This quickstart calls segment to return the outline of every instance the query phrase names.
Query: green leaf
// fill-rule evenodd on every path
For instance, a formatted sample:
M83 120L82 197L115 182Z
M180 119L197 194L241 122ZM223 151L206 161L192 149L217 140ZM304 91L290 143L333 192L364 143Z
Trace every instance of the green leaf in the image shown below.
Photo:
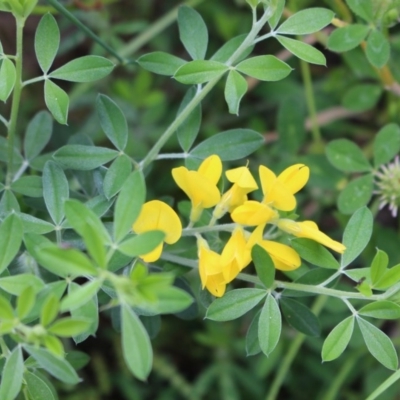
M0 70L0 100L5 102L10 95L14 87L16 79L16 70L13 62L9 58L4 58L1 65Z
M38 277L32 274L26 273L21 273L21 274L2 277L0 279L0 288L5 291L15 296L19 296L27 287L31 287L34 291L34 293L37 293L45 287L44 282Z
M68 295L64 297L61 303L60 310L62 312L71 311L75 310L84 305L88 302L96 295L102 284L102 281L98 280L92 280L80 286L74 290L68 293Z
M52 118L50 114L46 111L40 111L35 115L29 123L27 127L24 139L23 145L25 157L27 160L31 160L38 156L50 140L52 133Z
M231 70L228 75L225 87L224 96L225 94L225 99L227 103L230 113L238 115L239 113L239 108L240 102L242 98L247 91L248 86L246 81L241 74L234 70Z
M353 111L365 111L375 107L382 93L382 87L377 84L369 84L363 83L354 86L347 90L342 100L342 105L347 108Z
M87 55L73 60L59 68L49 74L51 78L75 82L90 82L101 79L110 74L114 67L114 64L109 60L103 57L91 55Z
M57 336L64 337L70 337L75 336L84 332L90 327L91 321L85 320L87 319L69 317L65 317L57 320L47 330Z
M194 60L202 60L205 56L208 44L208 32L207 27L200 14L192 8L185 6L181 6L178 11L178 24L180 39L186 50Z
M279 22L282 16L285 5L285 0L278 0L274 1L276 8L273 14L268 21L268 23L271 29L271 31L275 30L275 29Z
M90 336L95 334L98 328L99 324L99 315L98 300L96 294L84 304L77 308L71 311L71 316L75 318L81 318L87 320L89 324L88 328L82 333L74 336L73 339L76 344L84 341ZM74 282L69 285L69 293L73 293L74 291L78 290L82 287Z
M282 325L282 320L281 315L278 304L274 297L269 293L260 314L258 326L258 338L260 347L264 354L268 356L275 348L279 341Z
M145 255L153 250L160 244L161 244L165 236L164 232L156 230L152 231L148 231L138 235L128 237L128 238L118 245L118 250L124 254L133 257L137 257L141 255Z
M179 67L180 67L186 63L186 61L180 58L170 54L161 51L157 51L143 55L136 62L144 69L157 74L169 76L173 76Z
M118 151L106 148L96 146L76 145L65 145L55 152L53 156L55 160L62 164L66 168L85 171L94 169L112 160L118 156Z
M37 27L36 31L34 44L35 46L35 51L38 62L44 74L47 74L56 56L59 47L60 41L60 32L56 20L50 13L46 13L41 19Z
M9 356L7 357L5 365L2 372L2 377L0 389L0 398L3 400L14 400L20 392L23 380L24 367L21 347L18 344L13 350Z
M123 151L126 146L128 138L128 125L125 117L118 105L110 98L104 95L98 95L96 102L96 107L100 121L101 127L109 139L118 150Z
M44 86L45 102L48 109L51 113L56 121L66 126L67 122L69 103L69 98L66 92L57 85L50 80L46 78Z
M45 300L41 309L40 316L40 321L41 325L45 327L52 323L58 314L59 310L60 304L59 298L53 293L50 293Z
M43 195L42 179L38 176L23 176L15 181L11 183L11 190L17 193L19 193L29 197L42 197Z
M346 348L351 338L353 332L354 326L354 316L350 316L339 323L329 334L325 340L322 349L322 362L331 361L339 357L343 352Z
M24 374L24 379L26 383L29 395L30 400L57 400L50 387L48 382L44 380L40 377L27 371Z
M20 208L19 203L14 194L9 190L4 190L4 192L2 198L0 202L0 214L4 214L18 212L19 214Z
M43 245L36 249L35 254L33 255L42 266L51 272L59 276L64 277L71 275L76 276L97 275L97 270L85 255L77 250L73 249L62 249L53 244L46 245Z
M251 248L251 258L255 266L256 271L259 278L266 288L271 288L274 283L275 275L275 269L273 261L269 255L260 245L257 244Z
M126 364L135 377L143 381L146 379L150 372L152 364L153 354L150 339L144 327L137 316L128 305L122 304L121 309L122 345L123 354Z
M326 66L326 61L325 57L322 52L321 52L312 46L308 44L298 40L296 40L282 36L276 35L276 38L281 44L284 47L290 52L297 57L305 61L313 64L322 65Z
M220 47L210 59L211 60L220 62L225 64L235 52L239 46L243 43L247 36L246 34L243 34L232 38L226 42ZM254 45L253 45L246 48L237 60L236 58L234 62L238 62L246 58L254 50Z
M72 366L64 359L56 356L47 350L42 348L38 348L30 345L24 344L23 346L26 351L35 359L40 366L57 379L70 385L74 385L80 382L79 378Z
M369 27L365 25L357 24L353 24L337 29L329 36L327 46L329 50L337 52L345 52L351 50L355 48L364 40L368 33Z
M329 251L324 247L318 243L313 240L304 238L298 238L290 240L291 245L304 260L312 264L323 268L334 269L336 270L339 269L339 263Z
M290 326L299 331L307 335L316 337L320 335L320 327L319 322L316 316L312 313L310 309L303 304L297 301L287 298L283 297L279 300L282 312L282 313Z
M390 45L386 37L381 31L377 30L372 30L367 39L366 54L368 60L373 66L377 68L381 68L386 65L389 59L390 55Z
M383 290L388 288L392 286L400 281L400 264L396 265L391 268L386 270L385 274L374 284L374 289Z
M23 233L23 229L22 224L19 217L14 213L12 213L4 219L0 227L0 273L4 271L15 257L19 250L21 245Z
M104 178L103 185L103 190L105 195L107 199L109 199L116 195L121 189L132 170L132 165L129 157L125 155L121 155L115 159L108 169Z
M34 288L32 287L26 287L21 293L17 299L17 305L16 309L17 315L20 320L24 319L29 313L32 309L34 305L36 298L36 293Z
M181 66L175 73L174 78L179 82L185 84L199 84L207 82L223 75L229 68L229 67L220 62L208 60L196 60L187 63Z
M261 310L259 310L255 315L248 329L246 336L246 355L249 356L255 355L261 352L261 350L258 337L258 332L259 320L261 312Z
M258 56L247 59L243 61L236 65L236 69L244 74L248 75L254 78L264 81L278 81L288 76L292 70L290 66L274 56L270 55L266 55L262 56Z
M70 200L65 203L65 211L67 219L70 224L83 238L87 249L90 255L101 268L106 268L106 259L105 244L110 243L111 239L107 231L102 223L95 213L77 200Z
M260 289L247 288L245 289L236 289L227 293L222 297L215 300L208 309L206 314L206 318L216 321L229 321L240 317L255 307L267 294L266 290Z
M370 303L363 307L358 311L358 314L363 315L369 317L380 319L391 319L395 320L400 318L400 305L399 305L391 301L384 300L380 301L377 301Z
M24 234L25 233L30 233L45 234L50 232L54 230L55 226L52 224L48 222L32 216L32 215L29 214L20 213L16 214L20 217L23 227Z
M363 19L368 22L373 22L373 18L374 12L373 6L371 0L346 0L346 2L349 7L355 14L359 16Z
M358 209L368 204L369 200L370 200L373 193L373 174L367 174L355 179L348 184L341 192L338 198L338 207L340 211L344 214L352 214Z
M47 161L43 170L43 197L48 211L52 219L56 225L60 225L64 217L64 203L69 197L69 188L68 181L62 168L52 161Z
M176 131L178 138L179 143L181 147L185 152L189 151L195 141L200 129L201 121L201 103L199 103L193 110L185 119L181 124ZM182 113L182 112L186 107L193 99L196 95L197 91L195 87L191 87L186 93L178 109L177 116Z
M152 303L149 308L158 314L171 314L180 312L184 310L190 306L193 302L193 297L187 292L179 288L173 286L161 287L158 288L151 285L145 285L141 284L139 287L142 292L144 286L147 286L147 290L148 290L156 294L157 298L157 302L153 305Z
M359 317L358 316L357 321L363 337L367 347L370 353L383 365L387 368L395 371L398 367L398 359L396 351L391 341L388 336L379 329L367 321Z
M14 311L11 305L10 301L1 295L0 296L0 318L3 320L14 320Z
M128 178L118 196L115 207L114 218L114 239L118 242L123 239L132 228L133 223L135 222L140 212L146 196L146 188L144 178L142 172L136 169Z
M388 263L389 261L387 253L381 250L377 249L377 252L372 262L371 267L370 275L371 279L371 282L373 285L379 281L384 275L387 269Z
M400 150L400 129L399 125L394 123L390 123L381 128L376 135L373 143L374 165L376 167L389 162Z
M188 152L192 146L199 132L202 118L202 114L201 101L183 122L177 130L177 135L179 143L182 149L186 152ZM179 116L186 107L195 96L197 92L195 87L191 87L186 93L181 103L176 116Z
M263 136L253 130L247 129L232 129L217 134L205 140L193 149L190 153L191 156L202 160L213 154L217 154L221 159L223 161L229 161L241 159L246 157L261 147L264 142Z
M347 247L341 258L341 269L347 266L362 252L369 242L372 233L373 223L373 217L370 210L367 207L363 207L356 211L352 216L348 222L343 235L343 244Z
M342 171L349 172L370 172L372 168L365 156L358 146L354 143L347 139L338 139L330 142L326 147L326 155L330 163L336 168Z
M330 10L323 8L311 8L304 10L300 11L291 16L279 26L275 33L279 34L298 35L303 35L313 33L319 31L329 24L332 20L334 16L334 12Z

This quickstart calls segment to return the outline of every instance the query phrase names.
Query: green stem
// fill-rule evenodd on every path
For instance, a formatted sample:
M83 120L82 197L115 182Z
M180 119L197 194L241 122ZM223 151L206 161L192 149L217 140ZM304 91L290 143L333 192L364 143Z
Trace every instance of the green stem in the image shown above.
M33 78L23 82L22 85L24 87L30 84L45 80L47 78L43 75L35 78Z
M375 388L374 392L369 395L366 400L373 400L375 399L392 385L398 380L400 379L400 370L397 370L388 378L376 389Z
M278 371L276 375L269 391L267 395L266 400L275 400L277 396L285 378L290 367L302 344L307 335L301 333L297 333L295 339L291 343L290 347L283 360L280 364ZM319 296L315 301L313 305L312 310L315 315L318 315L324 306L327 300L327 296Z
M122 57L126 57L131 56L138 51L141 47L147 43L170 25L177 19L179 5L169 12L155 22L146 30L141 34L134 39L119 50L119 55ZM200 3L205 0L190 0L183 4L189 6L194 6Z
M0 116L0 122L2 122L5 126L7 128L9 127L9 123L1 114Z
M168 159L178 159L187 158L188 156L188 154L186 153L167 153L163 154L159 154L155 159L155 160Z
M350 354L349 358L344 363L339 371L339 373L335 375L333 380L332 380L328 389L326 393L321 400L335 400L338 396L339 391L349 374L353 369L355 365L358 360L361 353L359 352L354 354Z
M379 295L366 296L361 293L355 292L351 292L328 288L292 282L286 282L276 280L271 290L278 289L286 289L326 296L344 299L362 300L366 301L381 300L385 300L389 298L400 290L400 283L393 286L384 293ZM167 261L170 261L190 268L197 269L198 267L198 261L196 260L178 256L163 251L161 258ZM253 275L243 273L239 273L237 279L258 285L262 285L262 284L258 277Z
M193 236L199 233L204 233L218 231L225 231L230 232L234 230L238 225L234 223L233 223L228 224L214 225L205 226L194 228L187 228L183 229L182 234L182 236Z
M91 38L117 59L122 65L127 64L127 61L116 52L106 43L98 36L77 18L61 4L56 0L45 0L50 4L58 11L67 18L73 23L77 26L87 35Z
M164 132L140 164L142 169L146 168L153 160L157 158L159 152L164 145L175 132L178 127L182 124L187 117L193 110L205 97L219 81L225 73L225 71L210 81L196 93L194 97ZM239 47L227 61L225 65L229 66L233 64L249 46L253 44L256 37L267 21L273 13L274 9L269 7L257 23L253 25L252 29Z
M300 60L300 64L302 77L304 83L306 100L308 111L310 117L311 123L311 131L313 139L314 148L316 152L323 152L323 143L317 117L317 113L312 83L310 68L308 63L303 60Z
M23 53L23 30L25 22L25 18L20 17L16 17L16 58L15 62L16 72L16 77L11 108L11 113L8 128L8 163L6 181L6 187L12 182L13 167L14 145L19 110L22 87L22 75Z

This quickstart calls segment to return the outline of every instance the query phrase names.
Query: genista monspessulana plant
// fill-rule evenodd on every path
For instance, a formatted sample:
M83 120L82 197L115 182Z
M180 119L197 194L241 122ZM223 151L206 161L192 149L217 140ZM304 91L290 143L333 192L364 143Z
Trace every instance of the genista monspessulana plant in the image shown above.
M82 351L81 343L112 329L113 347L110 365L120 355L125 364L121 377L103 372L103 386L90 398L144 398L153 385L122 384L126 371L144 383L154 378L150 371L171 382L167 398L239 399L244 389L254 398L276 399L296 355L306 337L313 337L312 347L320 354L317 370L330 371L330 362L336 359L349 369L361 355L393 372L368 389L372 400L399 380L396 329L387 329L387 321L400 319L400 264L392 266L395 256L374 245L377 210L388 206L394 218L400 205L400 130L397 119L380 117L384 123L369 136L357 141L339 130L321 132L319 125L326 117L317 113L309 65L322 76L328 68L326 56L331 51L341 55L358 80L342 68L315 89L335 92L325 103L331 105L339 98L341 115L357 116L389 102L399 94L398 72L391 63L397 59L397 42L388 35L399 19L399 2L363 0L327 1L315 7L282 0L247 0L227 5L231 10L240 7L245 23L220 28L228 39L219 45L206 25L212 22L209 11L204 17L194 8L200 0L178 6L152 25L104 22L113 6L106 1L65 3L54 0L0 0L0 11L15 20L15 52L0 32L0 125L1 198L0 203L0 400L66 400L74 385L88 399L90 377L79 369L88 363L98 372L103 368ZM152 342L159 332L163 314L193 321L200 313L209 332L179 332L183 349L188 344L183 338L191 335L216 353L214 363L193 384L177 373L173 358L167 363ZM68 44L64 44L64 26L77 26L81 39L90 37L96 44L90 53L64 62ZM245 123L257 110L252 96L268 97L277 116L277 133L260 133L266 122ZM278 371L268 387L254 374L231 362L238 349L249 356L264 354L262 360L248 357L246 366L269 362L268 371ZM176 19L177 52L168 52L170 38L164 37L159 48L144 54L142 47L155 48L151 40ZM347 375L341 370L325 394L315 392L307 397L334 399ZM27 21L37 21L32 50L25 45ZM28 49L35 55L37 76L25 78L36 69L28 67ZM162 114L160 104L171 93L171 102L179 101ZM296 398L295 385L286 384L284 398ZM151 89L151 82L169 86L165 94ZM305 362L301 374L303 381L313 374ZM138 38L126 44L119 35L138 34ZM114 379L119 389L105 389L107 379ZM92 11L100 14L99 21L84 16ZM109 351L106 345L98 345L96 355ZM305 96L298 89L299 75L304 84ZM236 346L237 332L242 332L241 346ZM132 96L130 85L144 95ZM158 335L168 342L167 328ZM311 118L305 124L303 104ZM219 332L207 320L219 321ZM97 84L106 78L107 84L100 90ZM145 136L147 122L154 132ZM222 122L222 103L228 123ZM136 123L143 117L143 132ZM334 216L338 228L330 229ZM109 90L113 96L95 92Z

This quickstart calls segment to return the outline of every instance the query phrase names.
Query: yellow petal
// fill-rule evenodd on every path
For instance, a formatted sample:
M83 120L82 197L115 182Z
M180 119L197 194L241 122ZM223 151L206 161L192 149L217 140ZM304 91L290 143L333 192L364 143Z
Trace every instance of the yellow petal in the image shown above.
M286 186L281 183L281 182L277 180L274 185L272 189L268 194L268 195L263 198L263 203L267 204L279 210L286 211L292 211L296 206L296 199Z
M277 179L275 174L271 170L266 167L260 164L259 169L259 173L262 189L264 196L267 196L270 192L274 185L276 180Z
M144 255L140 255L141 258L146 262L153 262L157 261L160 257L162 252L163 247L163 243L160 243L155 249L148 253Z
M244 204L234 209L231 215L232 220L237 223L251 226L264 224L277 217L277 213L273 210L267 205L256 201L246 201Z
M241 271L244 268L250 263L251 259L250 251L247 246L247 242L242 228L239 227L234 230L230 238L226 244L221 254L221 262L224 266L231 264L235 259Z
M261 165L259 168L259 173L262 187L263 195L264 193L263 203L267 204L279 210L286 211L292 211L296 206L296 200L290 188L286 186L284 182L276 178L275 174L271 170L266 167Z
M226 176L229 181L236 184L241 188L246 190L246 193L248 193L257 189L258 189L258 186L252 175L247 167L240 167L226 171Z
M217 185L222 173L222 163L220 157L216 155L211 155L203 161L198 169L198 173L210 181L213 185Z
M172 244L178 241L182 233L182 227L180 219L173 209L167 204L158 200L152 200L143 205L139 216L133 225L132 229L137 233L141 233L153 230L160 230L164 232L166 236L165 235L164 241L169 244Z
M292 234L297 237L311 239L341 254L345 251L346 247L339 242L335 241L325 234L319 230L318 226L312 221L297 222L287 219L282 219L278 221L277 226L281 229L287 232Z
M207 208L215 206L220 200L221 196L217 186L208 179L196 171L189 171L184 167L173 168L172 173L173 177L178 186L184 191L191 201L193 206L197 206L201 205L202 208Z
M224 267L223 273L224 281L227 283L225 284L229 283L235 279L241 270L241 269L237 261L235 260L233 260L233 261Z
M209 278L208 276L206 287L208 291L216 297L221 297L224 295L226 288L226 283L220 281L218 277L214 276L210 276Z
M282 182L290 191L293 195L304 187L307 182L309 178L309 174L310 172L308 167L303 164L296 164L287 168L278 176L278 180Z
M288 246L277 242L264 240L259 243L269 254L271 258L274 263L276 269L288 271L294 270L300 267L301 263L301 260L298 254L295 250Z

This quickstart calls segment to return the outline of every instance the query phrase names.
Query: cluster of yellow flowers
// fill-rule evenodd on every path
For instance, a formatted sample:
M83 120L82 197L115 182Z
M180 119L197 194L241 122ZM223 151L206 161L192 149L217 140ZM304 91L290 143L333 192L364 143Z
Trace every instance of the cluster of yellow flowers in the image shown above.
M301 263L298 253L290 246L263 238L265 226L271 224L286 232L298 237L312 239L340 253L344 253L345 245L333 240L319 230L317 225L311 221L298 222L280 217L279 211L293 211L296 207L295 193L302 189L309 179L309 168L303 164L296 164L286 169L278 176L265 166L259 166L259 174L263 196L262 202L248 200L248 194L258 189L258 185L247 167L240 167L226 171L226 177L232 184L231 188L221 195L217 185L222 173L222 163L218 155L212 155L203 161L197 171L191 171L184 167L180 167L172 169L172 176L179 187L184 191L191 201L192 205L190 217L191 225L200 218L203 209L214 207L211 225L228 212L237 225L220 254L210 249L206 240L197 234L199 265L199 271L203 289L207 288L213 295L220 297L225 293L226 287L251 261L251 249L256 243L264 248L269 254L276 268L287 271L297 269ZM182 230L181 222L171 207L161 201L155 200L145 204L138 219L132 228L137 234L154 228L165 232L165 242L171 244L179 240ZM157 260L161 254L162 244L157 249L141 257L148 262ZM244 226L256 227L251 233L244 229Z

